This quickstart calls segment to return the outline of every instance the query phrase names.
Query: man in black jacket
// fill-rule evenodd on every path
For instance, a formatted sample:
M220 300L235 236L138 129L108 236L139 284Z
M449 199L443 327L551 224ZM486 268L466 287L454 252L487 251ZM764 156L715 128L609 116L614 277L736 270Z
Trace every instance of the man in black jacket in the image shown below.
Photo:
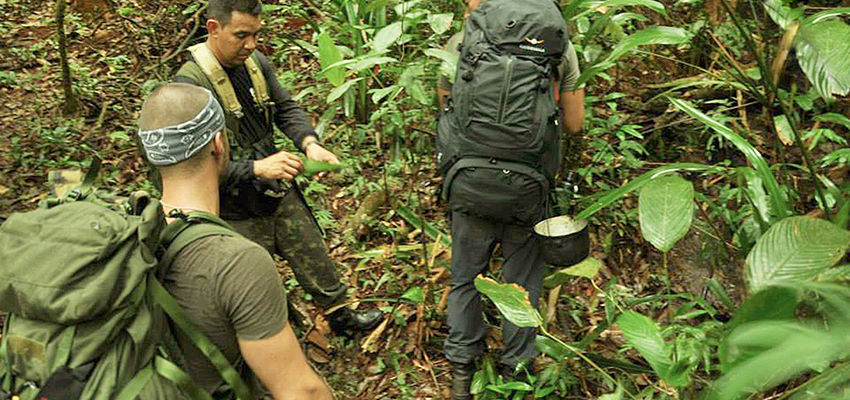
M311 159L338 164L338 158L320 144L307 114L294 102L289 93L280 86L271 63L256 47L262 22L259 17L261 6L258 0L210 0L207 25L209 33L207 41L191 48L192 57L178 72L175 81L199 85L213 92L224 108L233 148L230 164L222 181L221 200L221 216L243 235L261 244L273 254L278 254L288 261L301 285L317 304L326 309L345 302L346 286L341 283L334 263L330 258L319 228L300 192L292 181L303 168L300 158L292 153L278 150L274 142L274 126L278 128ZM376 326L383 317L378 310L356 311L343 306L329 316L330 326L336 331L367 330Z

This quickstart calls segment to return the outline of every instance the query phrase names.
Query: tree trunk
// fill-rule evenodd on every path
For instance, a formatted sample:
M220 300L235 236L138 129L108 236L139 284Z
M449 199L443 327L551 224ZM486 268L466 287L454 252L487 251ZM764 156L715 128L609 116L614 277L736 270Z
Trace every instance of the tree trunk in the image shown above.
M66 116L77 112L77 102L73 92L69 64L68 65L66 38L64 30L64 20L66 5L66 0L57 0L56 7L56 19L58 38L58 44L60 61L62 72L62 84L64 92L64 105L63 110Z

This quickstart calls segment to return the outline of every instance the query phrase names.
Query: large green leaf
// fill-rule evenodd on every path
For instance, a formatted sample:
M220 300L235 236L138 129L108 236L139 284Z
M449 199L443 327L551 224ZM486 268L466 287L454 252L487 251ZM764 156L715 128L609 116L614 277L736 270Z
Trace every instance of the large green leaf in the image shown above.
M329 67L342 61L342 56L334 41L327 32L323 32L318 36L319 52L319 59L321 67L324 71L323 73L330 83L337 87L338 87L344 83L344 72L341 66L330 68Z
M427 17L430 26L434 33L438 34L442 34L449 30L451 26L454 14L450 13L444 13L442 14L432 14Z
M745 139L721 123L713 119L696 108L688 102L670 97L669 101L677 108L690 115L709 127L731 143L742 152L750 163L760 175L770 196L773 215L778 218L783 218L792 214L784 193L781 189L772 171L765 160L755 147L754 147Z
M338 99L346 93L353 85L355 83L363 79L364 78L357 78L351 80L345 81L342 85L337 87L330 92L325 102L329 104Z
M788 400L845 400L850 398L850 363L842 363L831 368L805 383L803 390L799 390Z
M381 29L376 35L372 43L372 46L376 53L380 53L386 50L399 39L402 33L402 21L397 21Z
M677 175L669 175L651 181L641 189L639 197L639 220L643 237L662 252L668 252L688 232L692 224L694 208L694 191L692 183Z
M733 361L734 367L727 369L723 376L714 383L707 397L710 400L726 400L739 399L749 394L768 389L808 370L824 368L831 362L846 356L850 347L847 339L850 335L850 330L846 327L835 327L829 332L807 327L798 323L788 322L767 321L741 326L731 333L726 340L731 353L735 356Z
M663 26L655 26L636 32L622 40L614 47L607 57L596 65L583 72L578 78L577 85L584 84L591 78L603 70L611 67L615 61L631 50L643 45L660 44L673 45L686 43L690 41L692 34L682 28Z
M333 171L340 170L343 166L340 164L333 164L323 161L313 160L302 156L302 163L304 166L304 168L300 175L302 176L309 177L321 172Z
M747 256L746 271L751 291L755 292L771 284L785 282L793 283L810 279L842 259L850 246L850 232L840 228L827 221L803 216L787 218L773 225L759 240Z
M728 329L733 329L738 326L748 323L759 321L772 320L794 320L796 308L802 292L798 288L789 286L770 286L756 293L748 298L735 312L733 318L727 326Z
M559 270L546 277L544 280L544 287L551 288L569 281L573 277L584 277L590 279L594 279L603 265L602 261L592 257L587 257L585 260L573 266Z
M644 6L653 10L663 15L667 15L666 14L665 6L661 3L653 0L609 0L602 3L598 8L606 7L610 7L639 6Z
M806 19L801 26L797 36L796 53L800 67L806 74L820 96L827 100L833 98L833 94L844 96L850 93L850 47L847 42L850 37L850 27L839 19L821 14Z
M516 284L501 284L491 279L480 276L475 279L474 284L477 290L490 298L505 318L514 324L520 327L540 327L543 323L542 318L537 310L532 304L526 291Z
M674 363L671 359L671 349L664 340L658 327L652 319L633 311L626 311L618 318L617 323L628 343L636 349L647 361L659 377L669 384L675 386L685 385L688 381L688 376L683 373L678 373L673 370Z
M574 218L575 220L586 219L602 209L620 199L629 193L640 188L644 185L653 180L671 173L682 171L705 172L717 172L723 170L723 168L709 165L694 163L678 163L656 168L643 174L617 189L612 190L606 193L592 204L583 210Z
M793 9L785 5L782 0L765 0L764 5L766 13L770 16L773 21L783 29L787 29L794 22L803 16L803 9L799 8Z

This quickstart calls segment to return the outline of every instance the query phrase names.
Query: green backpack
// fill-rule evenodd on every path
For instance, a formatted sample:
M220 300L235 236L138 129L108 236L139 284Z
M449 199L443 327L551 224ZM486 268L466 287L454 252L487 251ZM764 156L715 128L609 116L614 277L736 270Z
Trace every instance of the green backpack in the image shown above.
M566 24L556 3L551 0L489 0L478 7L469 17L465 25L456 77L448 105L441 113L438 124L437 151L438 170L444 175L443 196L448 199L451 209L503 222L528 225L538 221L541 208L547 197L559 164L560 116L556 95L557 68L564 54L568 41Z
M120 210L99 201L85 185L71 193L72 201L48 201L35 211L13 214L0 227L0 313L6 313L0 351L0 399L53 400L212 399L211 395L200 389L178 365L182 361L170 328L173 324L186 333L218 369L227 385L242 400L254 399L250 390L224 356L203 334L191 325L176 302L166 291L159 281L178 252L193 240L212 235L235 235L225 222L212 215L196 212L167 226L159 202L144 195L133 195Z

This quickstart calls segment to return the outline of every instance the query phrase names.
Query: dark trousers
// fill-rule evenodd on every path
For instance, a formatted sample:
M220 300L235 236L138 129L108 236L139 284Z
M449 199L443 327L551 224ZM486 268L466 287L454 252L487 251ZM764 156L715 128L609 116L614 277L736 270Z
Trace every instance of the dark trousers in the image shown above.
M290 189L282 199L273 215L243 220L228 220L227 222L242 235L266 248L272 254L278 254L288 262L302 288L313 297L316 304L325 308L341 302L347 287L341 283L335 264L328 254L327 248L320 230L312 216L309 208L295 189Z
M541 291L544 266L540 253L538 240L533 236L531 227L504 224L458 212L452 212L452 242L451 291L449 295L447 312L450 335L445 344L445 354L451 362L471 363L484 352L486 328L483 321L481 295L474 287L474 278L485 271L496 243L500 243L504 261L502 272L505 282L518 284L529 292L532 304L537 307ZM502 318L504 351L501 362L511 366L536 355L535 344L536 329L518 327Z

